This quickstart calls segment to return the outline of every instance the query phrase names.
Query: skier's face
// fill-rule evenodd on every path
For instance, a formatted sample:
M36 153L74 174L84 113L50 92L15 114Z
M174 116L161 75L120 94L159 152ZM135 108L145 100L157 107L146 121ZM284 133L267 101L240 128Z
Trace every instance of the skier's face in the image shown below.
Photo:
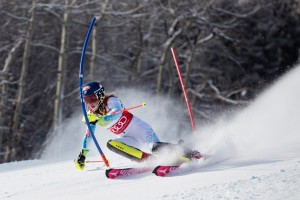
M96 110L98 108L99 104L99 100L96 95L92 94L94 95L91 95L84 97L84 101L89 108L89 109L94 110Z

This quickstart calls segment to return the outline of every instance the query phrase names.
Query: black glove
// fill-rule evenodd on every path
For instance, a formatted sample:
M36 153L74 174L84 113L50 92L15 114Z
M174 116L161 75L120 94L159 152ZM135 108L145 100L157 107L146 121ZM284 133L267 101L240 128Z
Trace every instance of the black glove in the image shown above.
M86 157L84 156L82 152L79 153L81 154L79 154L77 159L74 161L81 167L79 168L84 168L85 166L85 161Z

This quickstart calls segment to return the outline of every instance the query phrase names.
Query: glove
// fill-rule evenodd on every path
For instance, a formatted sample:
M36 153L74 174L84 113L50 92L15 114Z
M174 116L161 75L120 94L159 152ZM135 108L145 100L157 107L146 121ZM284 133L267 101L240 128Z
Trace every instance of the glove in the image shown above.
M75 161L75 168L79 170L83 170L84 169L86 164L85 162L86 156L89 151L89 149L82 149L78 156L78 157L79 158L75 159L74 163Z

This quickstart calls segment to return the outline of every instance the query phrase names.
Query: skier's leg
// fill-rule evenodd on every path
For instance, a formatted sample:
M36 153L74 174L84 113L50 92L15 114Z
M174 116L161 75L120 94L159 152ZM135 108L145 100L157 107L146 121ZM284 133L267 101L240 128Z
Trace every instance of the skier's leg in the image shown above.
M174 150L174 149L179 147L178 145L170 143L164 142L155 142L153 146L152 151L153 154L157 154L157 155L161 153L166 150L166 151L170 151Z
M157 142L153 145L152 152L155 156L156 155L164 154L164 152L171 153L177 155L179 155L180 159L184 160L182 161L187 161L193 159L199 159L202 157L199 151L193 150L190 149L182 146L182 144L175 144L163 142Z
M151 155L151 151L153 146L155 142L160 142L156 134L148 124L138 118L134 116L131 122L128 126L123 133L119 134L119 138L111 140L107 143L108 148L114 152L119 154L125 157L139 162L147 158Z
M133 141L135 139L129 138L122 138L123 142L118 139L113 140L109 140L107 143L107 147L112 151L116 153L129 159L133 160L137 162L140 162L148 158L151 154L146 153L137 148L134 147L126 144L125 142L131 140ZM133 142L129 142L127 143L131 143Z

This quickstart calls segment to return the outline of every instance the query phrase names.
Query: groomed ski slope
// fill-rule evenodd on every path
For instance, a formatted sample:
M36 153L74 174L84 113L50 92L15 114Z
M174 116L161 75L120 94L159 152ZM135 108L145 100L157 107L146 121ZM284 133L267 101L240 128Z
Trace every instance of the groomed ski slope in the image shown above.
M171 177L158 177L148 174L138 175L129 178L118 180L110 180L105 178L104 173L100 170L79 173L73 170L73 166L67 162L51 163L43 161L27 161L10 164L1 165L1 199L42 199L47 200L60 199L64 200L73 199L93 199L97 198L104 199L188 199L276 199L299 199L300 195L299 191L300 181L300 158L286 161L280 161L257 163L249 163L244 166L240 164L236 165L224 165L211 167Z
M214 165L207 165L201 168L168 177L155 177L151 172L116 180L110 180L105 177L104 168L101 163L88 165L85 171L74 171L73 159L78 153L84 129L80 123L80 113L72 119L66 121L64 134L55 135L50 140L42 159L0 164L0 199L16 200L14 199L46 200L61 199L65 200L88 199L140 199L144 200L191 199L265 199L275 200L290 199L295 200L300 199L300 90L300 67L297 67L280 80L273 86L261 94L247 109L237 112L235 116L230 119L220 119L219 123L209 127L201 127L201 131L197 135L186 142L205 153L212 154L215 161L231 156L230 160ZM99 130L96 131L98 139L112 166L130 166L135 164L110 152L105 148L105 142L112 136ZM147 101L149 107L142 111L135 111L139 116L151 122L156 130L163 131L162 125L151 118L157 115L152 113L159 113L160 117L164 118L159 111L151 108ZM89 160L98 159L96 149L90 157ZM143 94L135 92L137 99L144 98ZM173 120L168 117L168 122L163 122L164 127ZM165 138L172 138L167 133ZM128 103L124 104L135 105L134 102Z

